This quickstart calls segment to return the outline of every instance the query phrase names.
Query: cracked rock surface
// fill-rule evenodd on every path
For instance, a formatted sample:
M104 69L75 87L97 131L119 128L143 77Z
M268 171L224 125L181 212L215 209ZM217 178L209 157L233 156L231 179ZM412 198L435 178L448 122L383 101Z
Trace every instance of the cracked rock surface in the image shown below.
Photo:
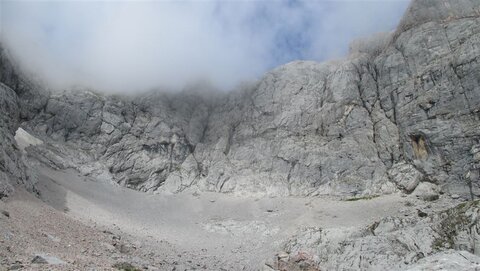
M440 186L443 192L465 195L478 194L478 173L475 167L476 155L468 152L479 147L480 84L478 80L480 45L479 2L466 1L413 1L396 31L353 42L350 55L345 59L322 63L303 61L292 62L268 72L258 83L243 86L231 93L217 93L206 85L193 86L179 93L148 93L135 96L108 96L89 91L76 90L57 93L20 91L16 89L18 78L5 80L18 96L21 126L48 142L36 147L38 156L50 161L54 167L74 167L86 175L91 175L138 190L176 193L184 191L211 191L242 194L314 196L324 194L348 196L389 193L399 189L411 193L419 182L430 182Z
M464 200L480 197L480 2L476 0L413 0L395 32L379 34L352 42L349 55L343 59L321 63L310 61L294 61L268 72L257 82L243 85L228 93L219 92L207 85L197 84L175 93L156 91L134 95L106 95L93 90L75 89L57 92L46 89L18 68L7 50L0 46L0 190L0 199L6 198L19 186L38 194L36 165L45 165L54 170L78 172L84 178L146 192L187 195L216 192L253 197L320 197L331 196L350 201L365 200L391 193L406 193L424 207L409 206L409 214L383 217L367 227L356 224L350 227L308 227L296 233L283 246L284 251L264 267L269 270L391 270L398 269L423 270L429 266L438 270L471 270L479 267L478 228L479 202L458 204ZM266 238L282 232L258 220L213 219L199 225L204 231L238 237L247 227L252 233ZM36 144L19 144L14 138L18 131L35 139ZM440 201L451 205L439 207Z
M475 270L480 267L479 234L479 201L474 201L443 210L420 214L408 214L404 217L398 216L386 217L363 228L349 227L326 228L314 227L305 228L285 243L284 252L278 254L269 265L276 270Z

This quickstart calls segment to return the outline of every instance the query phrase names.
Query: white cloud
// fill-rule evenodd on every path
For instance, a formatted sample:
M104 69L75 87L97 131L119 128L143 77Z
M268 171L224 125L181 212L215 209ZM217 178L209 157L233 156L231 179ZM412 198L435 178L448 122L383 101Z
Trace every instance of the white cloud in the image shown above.
M262 1L167 1L63 2L1 1L1 37L24 67L42 76L55 87L62 88L75 84L85 85L108 91L130 92L156 87L179 88L194 80L208 80L220 88L228 89L242 81L255 79L272 67L298 58L320 60L344 54L351 38L376 32L392 30L407 5L405 1Z

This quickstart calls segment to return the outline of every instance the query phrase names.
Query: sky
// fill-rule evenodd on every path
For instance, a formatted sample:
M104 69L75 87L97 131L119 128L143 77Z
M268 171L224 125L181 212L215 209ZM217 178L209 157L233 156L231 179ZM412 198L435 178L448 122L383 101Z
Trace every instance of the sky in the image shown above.
M135 92L158 88L171 90L180 89L197 81L206 82L221 90L229 90L243 82L257 80L267 71L277 66L296 60L307 60L322 61L346 56L350 42L356 38L394 30L409 3L407 0L348 0L340 1L304 0L268 0L246 1L237 0L179 1L21 1L0 0L0 40L25 70L41 78L53 88L68 88L72 86L82 86L108 92Z

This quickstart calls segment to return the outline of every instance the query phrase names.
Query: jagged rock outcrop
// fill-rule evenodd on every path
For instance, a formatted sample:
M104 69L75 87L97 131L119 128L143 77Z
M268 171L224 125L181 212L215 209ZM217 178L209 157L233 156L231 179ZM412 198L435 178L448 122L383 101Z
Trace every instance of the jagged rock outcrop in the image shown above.
M202 101L200 96L188 94L182 95L153 93L140 97L105 97L90 91L53 93L47 101L42 112L24 125L36 134L44 137L50 144L35 147L36 151L30 151L36 158L50 163L59 168L74 167L86 174L93 174L129 187L144 191L154 190L159 187L171 172L178 170L200 139L209 108L206 101Z
M478 79L480 47L480 2L472 0L454 1L413 1L396 31L351 43L351 55L346 59L324 63L301 61L289 63L268 73L257 83L226 94L207 94L201 90L176 93L149 93L133 97L107 96L90 91L76 90L49 94L40 93L30 86L22 87L21 80L11 72L2 72L2 81L9 86L15 85L22 127L44 140L46 144L33 147L32 155L57 167L75 167L81 172L143 191L163 191L176 193L186 190L196 190L267 195L293 195L312 196L321 194L354 195L388 193L399 189L411 193L420 182L435 183L445 192L470 196L478 195L478 151L480 144L480 83Z
M278 254L276 258L266 264L275 270L417 270L426 265L431 270L473 270L480 267L479 227L480 201L475 201L462 204L438 213L421 213L407 217L390 217L384 218L364 228L348 228L324 229L316 227L306 228L290 239L285 245L285 252ZM451 262L459 257L462 261ZM442 256L446 257L440 262Z
M21 161L21 155L16 147L13 135L16 125L16 119L18 116L18 109L16 95L10 88L3 84L0 84L0 108L3 112L0 116L0 148L1 146L0 155L0 198L7 196L13 191L13 184L20 180L25 178L24 172Z
M394 35L391 45L374 60L378 76L378 86L382 107L386 109L390 119L398 127L402 157L424 174L426 180L443 185L446 191L465 191L467 184L463 177L472 168L473 158L467 152L473 146L478 144L479 106L480 91L478 81L479 64L477 60L480 53L480 35L479 15L480 3L476 1L413 1Z
M196 183L210 190L223 191L250 190L282 195L351 194L382 193L393 190L389 185L398 168L405 164L410 165L410 175L421 181L427 181L441 185L444 191L464 193L470 189L477 194L478 180L463 178L470 171L475 171L473 156L468 152L479 144L479 106L480 92L478 79L480 47L479 1L414 1L396 31L389 36L378 37L370 50L365 50L352 43L352 56L347 59L329 63L295 62L276 69L266 75L253 89L240 94L231 94L216 106L209 119L205 140L195 148L194 157L208 169L208 174ZM187 184L200 173L195 171L188 160L186 169L166 180L166 184ZM407 188L407 192L413 190L413 186Z
M21 77L20 73L10 60L0 43L0 141L0 199L10 194L16 185L21 185L31 191L35 191L34 185L35 179L25 166L24 159L19 150L14 138L15 132L19 126L21 119L26 118L35 107L37 105L42 103L40 99L33 101L32 97L42 97L38 94L44 92L40 88L36 87L29 81Z

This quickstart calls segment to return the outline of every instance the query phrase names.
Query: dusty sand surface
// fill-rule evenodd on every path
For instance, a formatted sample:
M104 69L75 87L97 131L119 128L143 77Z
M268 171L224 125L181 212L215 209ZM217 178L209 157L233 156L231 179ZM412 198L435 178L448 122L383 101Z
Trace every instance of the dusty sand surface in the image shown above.
M218 270L261 270L263 263L281 249L279 245L301 227L311 226L334 227L356 227L365 225L385 216L398 214L400 207L406 199L398 195L389 195L368 200L346 201L331 197L315 198L240 198L218 193L182 194L178 195L148 194L82 177L74 170L58 171L40 165L38 189L45 204L26 192L18 193L0 206L11 214L10 218L2 218L2 235L18 232L25 240L19 245L10 242L3 235L1 244L5 250L8 246L19 254L18 261L27 265L36 254L41 253L54 256L66 262L59 270L90 268L94 270L103 270L120 261L127 261L144 268L164 270L185 270L195 269ZM115 238L121 238L123 246L116 244ZM19 236L10 238L18 241Z
M126 261L131 261L133 257L141 261L142 251L131 249L131 245L128 240L121 240L128 236L114 233L119 231L107 231L93 224L84 224L47 205L30 193L17 189L16 193L5 202L0 201L0 242L0 270L110 270L115 263ZM31 261L38 255L49 258L60 263L48 264L36 264ZM166 263L158 262L159 266Z

